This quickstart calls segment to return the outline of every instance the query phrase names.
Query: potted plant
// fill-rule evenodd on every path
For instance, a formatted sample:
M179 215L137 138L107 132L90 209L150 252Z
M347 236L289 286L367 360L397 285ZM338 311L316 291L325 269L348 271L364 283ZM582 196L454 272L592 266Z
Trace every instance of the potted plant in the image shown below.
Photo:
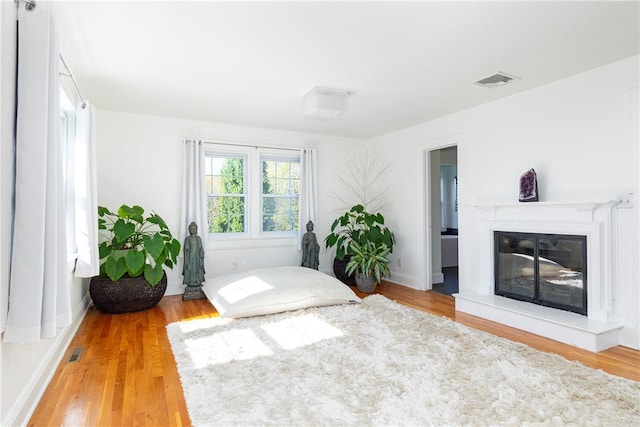
M95 305L105 312L118 313L138 311L153 307L158 303L166 291L167 279L163 267L173 268L176 264L181 245L172 235L165 221L158 214L152 213L146 216L143 208L137 205L132 207L123 204L115 213L102 206L98 206L98 227L100 236L99 255L101 262L99 276L92 278L90 285L90 294Z
M395 238L393 234L385 224L383 215L380 213L368 213L361 204L354 206L348 211L334 221L331 226L330 233L325 239L326 248L336 246L336 254L334 262L334 272L337 278L350 285L353 281L349 273L346 272L346 267L352 255L351 246L352 243L357 243L360 247L364 247L367 243L371 243L378 247L386 246L391 254L395 242Z
M359 290L366 293L371 293L380 282L383 276L390 273L388 265L389 263L388 255L391 249L385 245L379 245L373 242L367 242L363 245L356 242L352 242L349 248L351 253L351 257L346 267L347 274L355 274L356 284Z

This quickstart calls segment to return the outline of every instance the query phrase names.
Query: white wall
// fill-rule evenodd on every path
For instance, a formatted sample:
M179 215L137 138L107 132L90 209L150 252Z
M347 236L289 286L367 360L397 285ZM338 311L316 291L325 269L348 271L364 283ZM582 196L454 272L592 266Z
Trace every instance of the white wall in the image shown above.
M458 175L460 267L459 278L461 289L476 290L478 285L476 272L480 269L477 251L481 240L478 234L479 216L473 205L481 203L504 202L517 202L519 176L532 166L537 171L541 201L616 199L618 195L634 193L633 209L617 209L618 246L613 248L618 265L614 286L619 316L617 320L623 323L623 345L640 348L640 326L637 314L640 308L640 295L638 279L638 166L637 107L632 100L639 84L638 57L633 57L564 80L378 138L375 143L392 159L394 176L400 181L415 183L391 194L390 204L395 209L389 214L398 239L399 256L403 256L402 269L396 272L401 282L416 288L425 289L425 271L422 263L425 244L424 194L417 194L416 188L424 185L423 151L454 144L458 145Z
M148 210L154 210L164 218L174 235L178 237L180 214L183 144L184 139L201 139L207 141L221 141L283 147L317 147L319 170L319 218L316 222L314 230L321 245L320 270L331 273L333 254L326 254L322 241L329 231L330 225L340 212L334 210L341 204L327 195L337 186L337 176L344 167L347 156L361 150L364 144L361 140L213 123L99 110L97 116L98 198L98 203L115 210L122 204L137 204ZM252 239L229 242L209 242L206 260L206 277L212 277L232 272L232 262L238 262L239 271L268 266L300 264L301 253L297 249L297 239ZM168 272L168 285L167 294L181 294L184 290L181 273L182 258L178 267Z
M83 317L88 303L88 280L73 279L70 272L69 280L71 284L71 304L73 312L73 324L60 332L57 338L29 345L0 343L0 379L1 387L0 410L0 423L4 425L25 424L65 352L69 342ZM15 102L16 8L13 2L0 2L0 28L2 59L0 71L0 145L0 180L2 188L0 202L0 234L2 238L0 244L0 280L2 291L0 298L3 321L6 314L7 294L9 278L11 224L13 177L14 116Z

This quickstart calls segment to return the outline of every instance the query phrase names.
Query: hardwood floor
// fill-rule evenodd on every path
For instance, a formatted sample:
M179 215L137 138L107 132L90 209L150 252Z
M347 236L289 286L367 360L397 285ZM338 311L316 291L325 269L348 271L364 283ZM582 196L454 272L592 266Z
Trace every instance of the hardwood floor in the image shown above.
M190 425L189 419L175 363L165 330L167 324L181 320L213 316L217 313L207 300L182 301L181 296L166 296L155 308L141 312L115 315L105 314L93 308L89 311L72 342L65 358L59 367L29 422L29 426L113 426L130 425L171 426ZM547 352L555 353L588 366L640 382L640 351L617 347L598 353L593 353L468 315L455 312L453 297L431 292L423 292L390 283L381 283L375 292L414 308L450 318L456 321ZM78 347L85 349L77 362L65 362L73 349Z

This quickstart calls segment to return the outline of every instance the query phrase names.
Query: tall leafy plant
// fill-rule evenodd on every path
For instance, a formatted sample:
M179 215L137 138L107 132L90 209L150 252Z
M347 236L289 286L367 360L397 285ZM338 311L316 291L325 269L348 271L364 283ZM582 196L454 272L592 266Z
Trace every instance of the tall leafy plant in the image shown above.
M352 241L349 248L351 253L351 257L346 267L346 274L354 274L363 278L372 277L377 285L380 283L383 276L390 273L388 255L390 251L389 247L383 245L379 247L369 241L364 246Z
M375 248L387 248L389 253L392 252L395 241L394 235L391 231L385 224L385 219L381 213L368 213L362 205L355 205L348 211L334 221L331 226L330 233L325 239L326 248L336 246L336 258L343 260L346 254L352 255L351 244L356 243L360 248L371 244Z
M100 276L108 276L114 283L126 274L133 278L143 275L146 281L152 286L158 285L164 274L163 265L171 269L176 263L181 247L180 242L173 237L165 221L157 213L152 213L146 216L143 208L137 205L132 207L123 204L115 213L102 206L98 206L98 227L101 238L99 246L99 256L101 260L100 271Z

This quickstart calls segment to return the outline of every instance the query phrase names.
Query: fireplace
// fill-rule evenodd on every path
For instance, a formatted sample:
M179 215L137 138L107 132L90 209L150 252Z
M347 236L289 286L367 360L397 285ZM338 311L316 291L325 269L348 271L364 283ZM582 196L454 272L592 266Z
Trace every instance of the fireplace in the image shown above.
M587 316L587 263L586 236L571 235L494 231L495 295L497 295L573 312Z
M473 205L475 215L469 215L466 227L469 242L475 242L473 255L466 253L466 272L462 271L460 292L456 295L456 311L463 312L595 352L620 344L622 325L617 306L623 299L615 287L617 270L613 255L619 246L614 237L616 209L616 200L589 201L546 201L531 203L494 203ZM496 268L499 258L516 258L517 262ZM505 239L495 237L497 232L506 233ZM527 291L521 288L526 283L534 283ZM511 288L506 287L509 277L520 279L511 281ZM551 275L566 269L557 276ZM497 283L501 290L496 294ZM468 244L461 249L472 246Z

